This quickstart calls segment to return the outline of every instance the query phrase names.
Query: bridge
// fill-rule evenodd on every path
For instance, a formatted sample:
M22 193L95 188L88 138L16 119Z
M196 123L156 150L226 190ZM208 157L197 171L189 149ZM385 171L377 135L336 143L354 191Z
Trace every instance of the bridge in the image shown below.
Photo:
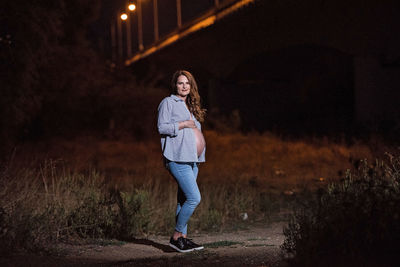
M175 27L171 27L160 37L160 21L159 0L137 0L136 2L130 1L126 1L125 6L125 11L118 14L113 20L111 24L112 60L115 63L123 63L127 66L138 61L143 58L148 56L167 46L176 42L190 34L210 26L224 17L253 2L256 0L202 0L194 2L200 7L190 12L195 14L192 14L185 19L184 14L191 10L194 1L177 0L169 1L161 1L164 5L164 9L175 10L176 22ZM147 27L143 28L143 17L147 18ZM144 37L146 37L147 43L146 48L144 45ZM131 11L136 11L138 16L134 16ZM147 5L147 9L143 9L143 4ZM132 27L133 21L136 27ZM133 50L136 53L132 56ZM148 20L153 17L153 21Z
M378 1L310 0L295 1L289 0L208 1L211 7L184 23L179 24L179 3L190 3L175 0L170 9L177 10L177 26L167 34L140 47L123 63L139 76L143 70L169 74L178 69L185 68L193 71L198 80L209 111L228 115L238 110L244 128L265 130L276 127L323 128L337 127L343 130L354 124L378 125L383 123L385 127L400 129L400 49L400 36L391 30L400 26L399 5L395 0Z

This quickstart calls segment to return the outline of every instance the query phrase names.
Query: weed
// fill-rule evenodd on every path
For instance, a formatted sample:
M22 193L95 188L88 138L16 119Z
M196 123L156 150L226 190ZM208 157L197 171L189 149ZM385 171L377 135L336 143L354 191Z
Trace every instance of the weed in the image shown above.
M204 214L200 221L201 221L202 230L219 230L221 226L222 222L222 216L221 212L213 208L208 211L208 212Z
M316 194L308 195L296 208L288 226L284 231L286 238L282 247L287 252L293 254L294 265L317 266L323 264L331 266L337 266L355 263L370 266L374 263L383 266L400 263L398 256L400 252L398 244L400 237L400 189L399 185L400 179L400 157L389 156L388 160L382 161L376 161L373 165L364 160L357 170L353 172L348 171L345 178L341 182L333 183L326 188L319 190Z
M33 250L40 249L52 243L73 238L87 239L106 238L129 239L150 234L170 234L174 227L177 185L162 165L159 142L139 142L126 139L118 141L87 136L71 140L55 140L53 144L47 144L42 156L35 147L26 147L26 151L35 151L32 156L44 164L31 163L27 153L17 157L0 171L0 251L12 251L17 248ZM268 221L285 212L297 195L299 184L304 185L319 177L336 177L338 171L349 167L360 157L370 158L371 152L366 145L355 144L351 147L326 141L321 144L309 143L302 141L285 141L270 134L222 134L212 131L204 131L207 141L207 163L201 165L198 182L203 199L191 219L188 230L215 231L226 229L247 229L252 222ZM46 160L47 157L58 158L63 160ZM318 187L324 183L318 181ZM286 190L291 194L282 194ZM96 166L95 170L89 166Z
M261 241L266 240L268 239L262 238L250 238L246 240L249 241Z
M148 229L150 221L150 212L149 193L146 191L137 189L132 192L122 192L120 193L122 200L120 204L120 208L121 212L123 225L121 230L126 236L131 238L141 233L148 232Z

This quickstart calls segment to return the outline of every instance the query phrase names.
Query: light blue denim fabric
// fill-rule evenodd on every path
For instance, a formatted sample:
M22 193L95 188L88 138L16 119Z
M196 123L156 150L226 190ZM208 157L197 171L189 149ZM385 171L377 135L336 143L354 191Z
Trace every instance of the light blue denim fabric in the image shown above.
M199 189L196 181L198 172L198 168L197 163L188 162L184 163L179 162L167 161L166 166L167 168L176 180L178 184L178 190L177 199L178 201L176 213L176 223L175 230L185 235L187 234L187 223L189 220L195 209L201 201L201 197Z
M171 161L182 162L205 162L205 148L199 158L197 155L197 148L193 129L189 128L184 128L179 131L179 122L191 119L191 115L184 101L175 95L172 95L163 99L158 108L158 120L157 124L158 130L161 135L161 144L164 157ZM192 114L192 119L193 119L197 128L201 131L201 124Z

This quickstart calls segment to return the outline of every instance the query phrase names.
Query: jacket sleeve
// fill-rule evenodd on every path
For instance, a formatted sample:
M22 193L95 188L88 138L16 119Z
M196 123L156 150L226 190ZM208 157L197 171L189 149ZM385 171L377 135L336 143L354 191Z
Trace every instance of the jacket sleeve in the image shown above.
M173 122L172 119L172 106L167 99L164 99L160 104L158 108L158 120L157 124L158 130L161 135L168 135L172 137L174 137L178 135L179 127L179 123L177 122Z

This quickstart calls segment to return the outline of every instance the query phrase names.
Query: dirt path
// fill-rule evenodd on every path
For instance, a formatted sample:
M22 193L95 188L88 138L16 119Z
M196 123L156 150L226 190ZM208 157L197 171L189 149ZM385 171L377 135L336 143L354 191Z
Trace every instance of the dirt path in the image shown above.
M25 266L28 260L30 266L208 266L284 266L280 257L280 246L283 242L284 238L282 231L284 223L273 223L265 227L252 227L247 230L242 230L228 233L204 234L191 237L197 242L205 245L205 249L200 251L187 253L177 253L168 246L168 237L151 236L146 239L139 239L132 242L108 245L88 245L80 246L64 245L59 249L62 249L63 257L45 257L21 255L22 257L15 256L11 258L0 260L0 266Z

